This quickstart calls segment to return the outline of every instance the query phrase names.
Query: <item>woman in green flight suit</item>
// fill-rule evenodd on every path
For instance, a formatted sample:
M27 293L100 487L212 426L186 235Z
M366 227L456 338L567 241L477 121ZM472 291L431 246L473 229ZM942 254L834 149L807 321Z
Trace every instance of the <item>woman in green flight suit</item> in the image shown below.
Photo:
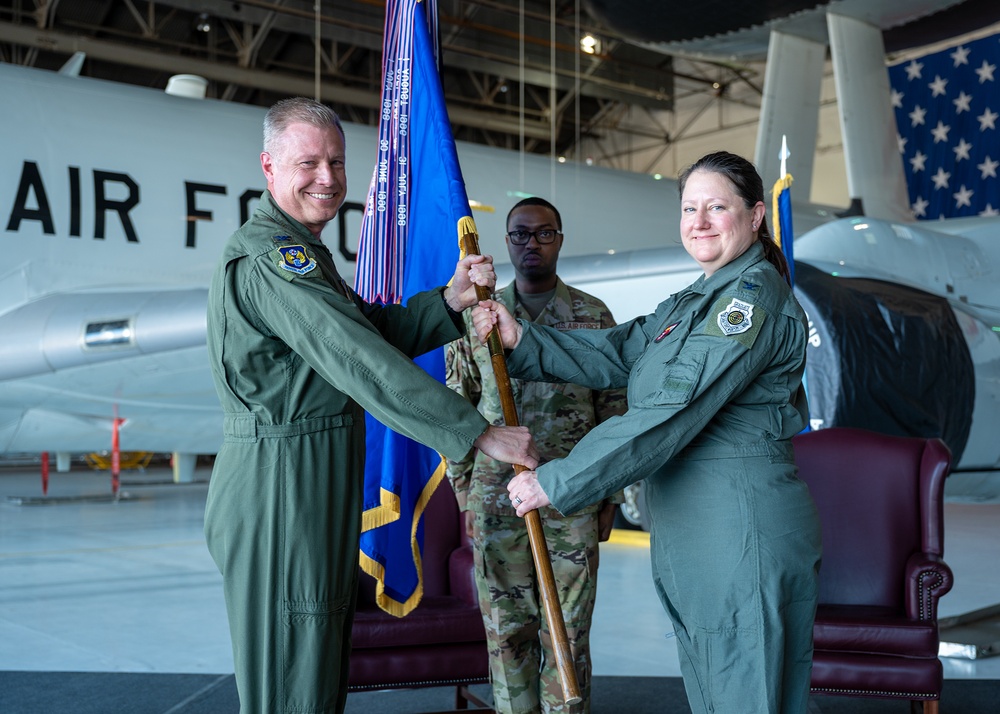
M654 313L607 330L560 332L516 321L495 302L473 313L480 337L499 321L504 346L511 348L510 375L527 380L569 381L597 389L628 386L628 413L604 422L586 435L567 457L521 473L507 486L519 515L549 503L567 514L646 478L654 581L665 610L674 624L683 677L692 712L800 714L807 712L820 552L819 518L807 488L797 477L790 438L806 426L808 413L802 385L808 330L806 318L787 282L787 264L766 228L762 180L750 162L724 151L704 156L681 176L681 240L704 271L704 276L660 304Z

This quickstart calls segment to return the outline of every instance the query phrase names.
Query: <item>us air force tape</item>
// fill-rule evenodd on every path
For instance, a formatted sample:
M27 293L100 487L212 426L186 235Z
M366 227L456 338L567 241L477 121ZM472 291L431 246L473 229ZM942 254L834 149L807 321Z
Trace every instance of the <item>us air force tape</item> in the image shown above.
M752 348L754 342L766 317L765 311L760 307L737 298L726 296L716 302L710 314L710 318L705 329L706 334L728 337L735 339L748 348Z

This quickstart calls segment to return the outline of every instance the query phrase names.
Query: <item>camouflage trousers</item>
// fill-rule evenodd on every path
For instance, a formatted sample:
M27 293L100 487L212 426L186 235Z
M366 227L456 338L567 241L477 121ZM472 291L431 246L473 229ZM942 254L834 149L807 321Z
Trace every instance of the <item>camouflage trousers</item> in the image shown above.
M590 656L589 638L596 593L599 556L596 512L567 518L542 516L552 567L583 702L573 707L565 705L533 562L527 528L520 517L475 513L475 554L478 595L488 641L495 712L499 714L528 714L539 712L566 714L588 714L592 664Z

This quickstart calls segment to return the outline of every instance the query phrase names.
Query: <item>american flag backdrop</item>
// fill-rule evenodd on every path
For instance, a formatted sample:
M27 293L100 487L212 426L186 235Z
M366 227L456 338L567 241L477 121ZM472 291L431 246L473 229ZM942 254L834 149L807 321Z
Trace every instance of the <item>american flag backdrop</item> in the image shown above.
M903 160L911 209L918 220L984 215L1000 215L1000 90L997 83L1000 79L1000 35L994 35L931 54L902 61L889 67L892 103L897 123L899 150Z

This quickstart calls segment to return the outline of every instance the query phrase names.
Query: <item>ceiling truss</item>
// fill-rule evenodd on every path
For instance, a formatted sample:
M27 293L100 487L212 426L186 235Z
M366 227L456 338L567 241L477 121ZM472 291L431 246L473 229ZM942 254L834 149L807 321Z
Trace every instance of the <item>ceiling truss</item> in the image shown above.
M378 117L384 3L374 0L46 0L13 0L0 10L0 61L57 70L74 51L87 53L82 75L162 89L173 74L197 74L209 80L209 97L264 106L289 95L317 96L334 106L349 121L374 125ZM635 132L635 145L661 141L665 148L678 136L626 126L621 120L631 107L648 114L655 129L658 114L672 111L682 102L710 105L726 102L759 103L758 80L745 68L680 60L630 44L590 18L577 0L470 0L439 0L442 82L456 139L544 154L572 156L581 139L599 140L608 133ZM593 55L580 51L579 39L586 31L601 39L601 50ZM756 94L734 96L727 89L732 84L754 87Z

